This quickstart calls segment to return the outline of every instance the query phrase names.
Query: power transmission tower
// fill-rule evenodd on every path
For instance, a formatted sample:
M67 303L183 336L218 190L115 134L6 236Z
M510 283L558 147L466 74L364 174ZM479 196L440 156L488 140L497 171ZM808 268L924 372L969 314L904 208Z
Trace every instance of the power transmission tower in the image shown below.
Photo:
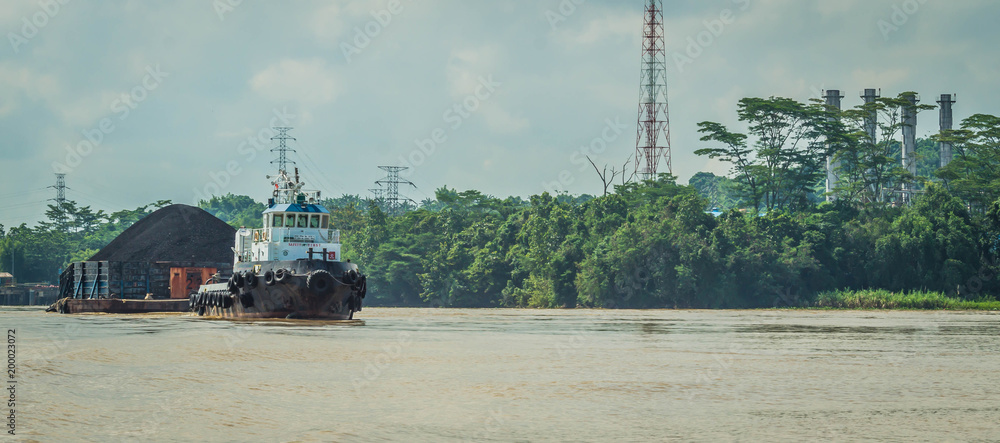
M384 189L380 188L373 188L368 190L374 195L370 200L374 202L378 207L384 211L386 210L384 203Z
M67 188L65 182L65 178L66 174L62 173L56 173L56 185L47 187L56 189L56 198L51 200L55 201L57 205L61 207L66 201L65 192Z
M416 202L405 196L401 196L399 192L399 184L410 185L415 189L417 187L412 182L400 178L399 173L410 168L397 166L379 166L379 168L387 172L387 176L375 183L385 188L381 190L386 209L386 212L390 215L394 216L402 214L405 202L412 202L415 206Z
M647 0L645 8L643 31L641 74L640 82L641 90L638 114L635 173L643 179L652 179L656 178L661 159L665 160L667 172L672 174L672 166L670 142L669 115L667 92L665 43L662 0Z
M297 140L286 133L294 128L290 127L276 127L272 128L279 132L277 135L271 138L271 140L278 140L280 145L276 148L272 148L271 152L278 152L278 158L270 163L277 163L280 172L287 172L287 163L295 164L295 161L288 160L287 156L287 152L295 152L295 150L288 147L287 144L287 140Z
M56 189L56 197L48 200L54 201L57 209L57 220L56 220L61 228L65 229L67 222L67 217L65 210L66 197L65 192L67 188L65 181L66 173L56 173L56 185L47 187Z

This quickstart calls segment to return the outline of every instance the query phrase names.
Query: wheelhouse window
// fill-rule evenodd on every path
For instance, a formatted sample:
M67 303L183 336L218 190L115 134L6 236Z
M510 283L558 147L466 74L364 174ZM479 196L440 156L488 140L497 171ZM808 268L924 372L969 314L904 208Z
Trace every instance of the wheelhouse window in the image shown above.
M310 228L319 228L320 226L320 216L318 215L311 215L310 218Z
M283 215L281 214L275 214L273 217L273 221L272 226L275 227L282 227L283 223Z
M321 229L328 229L329 227L329 216L325 215L323 215L321 219Z
M298 225L297 227L301 228L305 228L307 227L308 219L308 215L302 214L298 216Z
M293 214L287 214L285 218L285 227L289 228L294 227L295 227L295 215Z

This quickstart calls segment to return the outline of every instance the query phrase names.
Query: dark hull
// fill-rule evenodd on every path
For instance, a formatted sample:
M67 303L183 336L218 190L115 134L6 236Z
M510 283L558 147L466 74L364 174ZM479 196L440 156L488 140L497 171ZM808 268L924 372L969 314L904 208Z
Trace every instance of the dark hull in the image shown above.
M79 299L63 298L50 306L46 311L69 314L88 313L138 314L151 313L184 312L189 311L189 299L157 300L100 299Z
M289 318L339 320L353 319L353 313L361 310L366 290L366 278L358 273L357 265L349 263L314 260L258 262L236 263L233 274L247 277L233 279L225 283L203 286L199 293L192 296L192 310L202 315L236 318L260 319L267 318ZM285 271L283 276L278 273L279 269Z

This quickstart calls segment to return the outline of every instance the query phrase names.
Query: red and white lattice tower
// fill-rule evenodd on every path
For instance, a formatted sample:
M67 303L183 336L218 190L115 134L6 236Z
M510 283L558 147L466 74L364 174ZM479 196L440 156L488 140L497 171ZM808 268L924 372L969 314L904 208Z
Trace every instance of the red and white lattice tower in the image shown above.
M645 8L643 32L641 75L641 90L638 114L635 173L642 179L655 179L661 160L665 161L667 174L672 172L666 73L666 59L662 0L647 0Z

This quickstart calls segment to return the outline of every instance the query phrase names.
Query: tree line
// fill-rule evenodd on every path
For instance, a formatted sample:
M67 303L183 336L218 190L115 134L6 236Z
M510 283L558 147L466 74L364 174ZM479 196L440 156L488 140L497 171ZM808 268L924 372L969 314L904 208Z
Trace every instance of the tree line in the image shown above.
M745 98L738 103L737 114L749 131L739 134L714 121L698 124L706 146L695 153L728 162L732 168L729 178L700 173L682 187L671 176L614 186L614 194L576 200L543 194L524 201L502 200L471 191L459 193L442 187L436 195L439 208L414 210L400 217L388 217L372 204L348 239L348 249L372 276L374 304L424 306L699 308L734 308L809 305L823 292L848 290L933 291L964 299L991 298L997 294L996 274L1000 227L1000 118L977 114L963 121L960 129L917 141L916 175L903 167L899 137L904 128L903 111L923 112L933 107L914 105L905 93L842 111L816 101L805 103L785 98ZM952 163L940 168L935 146L941 141L952 143L956 154ZM825 194L826 160L833 160L837 178L830 203Z
M827 291L932 291L967 300L996 299L1000 226L1000 117L972 115L959 128L919 142L916 176L901 166L899 137L901 107L910 105L903 97L887 98L842 112L823 105L771 97L741 99L737 113L749 131L740 134L712 121L699 124L706 146L696 153L726 161L733 167L727 178L699 172L684 186L671 175L620 184L604 196L541 195L503 198L442 187L411 211L389 217L378 202L351 195L325 200L335 226L342 230L344 256L359 264L370 280L368 304L387 306L672 308L741 308L809 305ZM5 255L13 248L19 267L39 279L54 280L58 266L94 252L128 225L165 202L107 215L71 206L33 228L0 229L0 269L6 269ZM201 202L200 206L234 226L259 227L263 204L245 196L226 195ZM836 159L838 177L833 202L823 193L827 157ZM942 169L936 162L937 141L953 143L955 160ZM872 115L877 115L876 137L871 137ZM25 247L46 241L44 248Z
M95 211L89 206L80 206L73 200L50 205L45 213L46 219L30 228L26 223L8 229L0 223L0 271L13 273L19 282L48 283L58 282L60 272L69 263L88 259L133 224L161 207L168 205L170 201L162 200L131 210L124 210L108 213L102 210Z

